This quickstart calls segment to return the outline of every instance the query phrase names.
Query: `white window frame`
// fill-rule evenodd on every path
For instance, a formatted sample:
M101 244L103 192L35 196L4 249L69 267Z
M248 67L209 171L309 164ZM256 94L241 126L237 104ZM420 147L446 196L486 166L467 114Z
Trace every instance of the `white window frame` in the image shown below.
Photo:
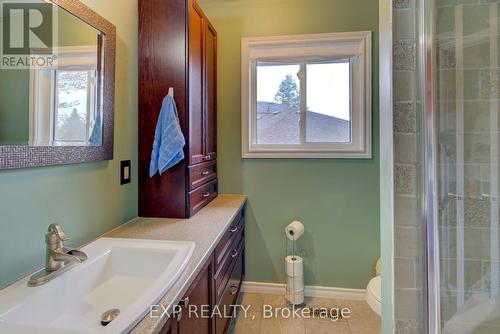
M242 104L241 109L242 115L242 158L353 158L366 159L372 157L372 85L371 68L372 52L371 39L372 33L368 31L354 32L249 38L242 38L242 97ZM351 143L305 143L297 145L281 145L257 144L257 63L266 61L302 63L307 62L328 61L350 58L351 69ZM305 106L305 96L301 96L301 113ZM302 123L301 128L306 126Z
M31 146L82 146L89 145L88 141L84 142L69 142L55 141L54 136L54 130L56 98L55 94L56 72L59 70L97 70L96 45L74 46L60 47L56 48L58 57L57 64L53 67L39 67L35 66L30 69L29 100L29 142ZM94 82L89 82L89 89L91 93L89 96L88 106L95 105L96 101L96 77ZM93 117L90 118L90 128L92 128Z

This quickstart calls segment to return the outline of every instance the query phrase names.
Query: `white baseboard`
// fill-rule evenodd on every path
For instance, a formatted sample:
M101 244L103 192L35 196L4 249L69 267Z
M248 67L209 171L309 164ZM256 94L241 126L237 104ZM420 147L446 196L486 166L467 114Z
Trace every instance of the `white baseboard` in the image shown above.
M244 281L241 290L244 292L251 293L274 294L285 294L285 284L275 283L256 282Z
M304 293L306 297L313 297L348 300L366 300L365 296L366 290L362 289L351 289L330 287L314 286L305 286ZM242 292L252 293L275 294L285 294L285 284L277 283L255 282L244 281L242 287Z

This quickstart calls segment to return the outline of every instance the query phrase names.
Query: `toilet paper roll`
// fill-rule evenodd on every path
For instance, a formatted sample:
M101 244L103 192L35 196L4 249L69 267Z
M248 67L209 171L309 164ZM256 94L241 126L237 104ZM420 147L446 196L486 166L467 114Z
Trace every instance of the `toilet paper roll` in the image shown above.
M287 238L290 240L297 240L304 232L304 226L301 222L297 221L293 221L292 223L287 226L285 230Z
M295 305L299 305L304 303L304 293L302 292L300 293L294 293L288 294L287 293L286 298L291 304Z
M290 255L285 258L285 264L286 272L287 276L295 277L296 276L302 276L303 274L303 259L299 256L294 255Z
M301 304L304 302L304 288L303 277L302 275L300 276L293 276L295 277L287 276L286 297L286 299L292 304L296 305Z
M302 293L303 293L304 289L304 283L303 276L297 276L291 277L293 276L287 276L286 290L287 294Z

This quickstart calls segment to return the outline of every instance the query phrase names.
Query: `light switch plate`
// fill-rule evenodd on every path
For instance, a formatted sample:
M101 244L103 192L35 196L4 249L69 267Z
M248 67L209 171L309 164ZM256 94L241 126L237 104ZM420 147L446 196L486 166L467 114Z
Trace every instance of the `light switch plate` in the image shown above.
M120 168L120 184L122 185L127 184L131 182L131 161L129 160L125 160L127 161L121 161Z

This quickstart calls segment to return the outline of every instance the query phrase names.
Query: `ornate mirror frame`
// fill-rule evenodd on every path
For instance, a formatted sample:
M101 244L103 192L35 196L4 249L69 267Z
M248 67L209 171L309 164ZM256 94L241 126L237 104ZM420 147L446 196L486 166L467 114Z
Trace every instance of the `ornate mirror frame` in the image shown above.
M102 102L103 117L102 146L0 146L0 169L12 169L91 162L113 159L114 131L114 109L115 87L116 27L85 5L79 1L71 0L46 0L68 12L99 31L105 51L103 59L104 71L103 75L104 79Z

